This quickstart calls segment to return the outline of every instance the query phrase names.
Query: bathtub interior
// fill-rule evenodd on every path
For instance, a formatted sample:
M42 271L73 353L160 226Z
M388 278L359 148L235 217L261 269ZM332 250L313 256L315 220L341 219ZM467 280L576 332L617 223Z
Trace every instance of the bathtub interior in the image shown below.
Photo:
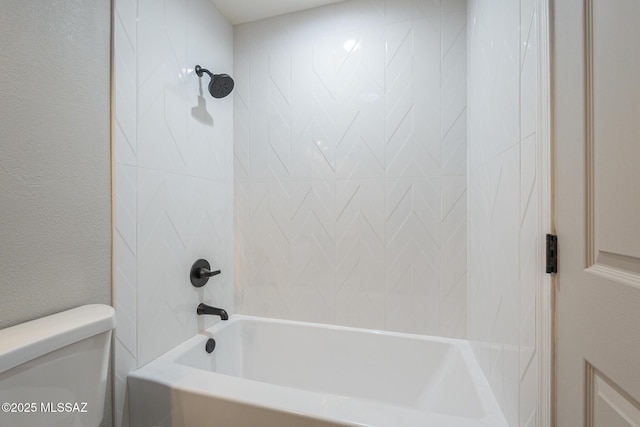
M409 338L400 334L391 334L292 322L258 321L242 317L214 330L211 334L216 341L216 350L209 355L204 351L205 343L209 336L202 336L171 355L174 363L188 367L252 381L351 398L363 399L421 411L459 416L466 418L481 418L484 414L482 402L459 344L452 340Z

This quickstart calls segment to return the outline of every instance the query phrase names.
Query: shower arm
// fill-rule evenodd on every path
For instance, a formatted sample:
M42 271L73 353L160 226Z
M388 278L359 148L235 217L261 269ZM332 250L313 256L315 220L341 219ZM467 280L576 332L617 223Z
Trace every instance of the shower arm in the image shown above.
M213 79L214 76L213 75L209 70L205 69L198 65L196 65L195 70L195 72L198 77L202 77L204 72L205 73L206 73Z

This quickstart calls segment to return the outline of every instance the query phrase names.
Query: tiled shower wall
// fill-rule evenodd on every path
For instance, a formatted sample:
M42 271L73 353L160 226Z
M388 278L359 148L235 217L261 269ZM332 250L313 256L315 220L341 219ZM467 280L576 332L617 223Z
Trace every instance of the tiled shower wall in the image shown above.
M114 20L115 86L115 232L114 236L115 264L115 305L118 322L115 343L115 421L117 426L126 425L126 377L129 372L146 363L215 322L213 317L197 317L195 310L200 301L233 310L232 159L233 97L215 100L207 92L208 78L199 79L193 71L196 63L214 72L233 74L233 29L209 0L116 0ZM222 268L222 274L214 278L203 288L197 290L189 283L189 269L197 258L207 258L214 268Z
M466 0L349 0L336 4L237 26L234 35L234 68L236 83L234 110L234 192L236 311L255 315L460 337L466 337Z
M536 287L542 273L537 256L541 238L539 200L539 139L536 133L538 108L538 21L536 0L504 1L470 0L468 12L468 38L469 60L468 68L469 220L469 324L468 334L479 362L499 401L510 426L535 426L537 421L538 365L536 347Z

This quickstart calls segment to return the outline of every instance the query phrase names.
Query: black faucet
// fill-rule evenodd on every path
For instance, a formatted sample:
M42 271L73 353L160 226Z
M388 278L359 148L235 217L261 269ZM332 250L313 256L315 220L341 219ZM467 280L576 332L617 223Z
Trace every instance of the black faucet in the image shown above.
M221 320L225 321L228 320L228 316L227 312L223 309L209 306L205 304L200 303L197 308L197 315L213 315L220 316Z

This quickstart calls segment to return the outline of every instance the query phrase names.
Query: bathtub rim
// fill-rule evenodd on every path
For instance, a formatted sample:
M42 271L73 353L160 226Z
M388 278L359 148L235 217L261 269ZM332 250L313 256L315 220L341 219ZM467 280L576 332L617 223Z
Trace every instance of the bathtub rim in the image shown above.
M173 390L204 394L226 401L315 418L345 426L369 426L372 419L386 421L385 425L392 425L405 417L409 426L414 418L427 416L434 425L467 427L476 426L507 427L506 421L488 382L481 370L468 341L463 339L433 336L301 321L268 318L234 313L227 321L219 321L140 368L130 373L129 377L135 382L139 380L158 383ZM243 320L264 323L283 324L368 334L389 336L406 339L444 343L456 347L468 369L484 413L483 418L466 418L436 413L428 413L413 409L360 398L349 397L349 405L355 408L339 407L342 396L326 393L305 390L207 371L178 363L175 361L189 351L205 351L195 347L204 347L205 342L223 328ZM291 407L291 401L296 401L296 410ZM363 411L370 412L367 418Z

